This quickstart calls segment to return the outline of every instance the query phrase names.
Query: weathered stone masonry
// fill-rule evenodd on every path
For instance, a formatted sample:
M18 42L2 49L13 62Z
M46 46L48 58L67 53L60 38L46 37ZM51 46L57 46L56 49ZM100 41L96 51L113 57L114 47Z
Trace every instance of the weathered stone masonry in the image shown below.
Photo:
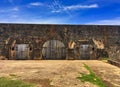
M118 59L119 61L120 55L120 26L115 26L109 25L111 26L105 25L58 25L40 24L0 24L0 52L1 58L14 59L97 59L101 57L108 56L113 58L117 60ZM112 56L110 55L115 55L117 54L119 56Z

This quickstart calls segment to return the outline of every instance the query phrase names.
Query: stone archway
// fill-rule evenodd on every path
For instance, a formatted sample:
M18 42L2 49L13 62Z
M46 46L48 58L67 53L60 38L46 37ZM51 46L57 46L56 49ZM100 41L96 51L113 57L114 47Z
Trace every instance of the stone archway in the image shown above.
M61 41L57 40L48 40L50 41L46 41L43 45L42 54L43 59L54 60L59 60L66 59L66 51L65 46Z

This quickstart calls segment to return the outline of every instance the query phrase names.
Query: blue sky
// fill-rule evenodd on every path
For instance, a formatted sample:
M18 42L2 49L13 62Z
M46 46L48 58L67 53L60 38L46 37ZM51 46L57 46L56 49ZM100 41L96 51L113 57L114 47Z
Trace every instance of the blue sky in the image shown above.
M40 24L87 24L112 25L120 25L120 0L0 0L0 23L21 23Z

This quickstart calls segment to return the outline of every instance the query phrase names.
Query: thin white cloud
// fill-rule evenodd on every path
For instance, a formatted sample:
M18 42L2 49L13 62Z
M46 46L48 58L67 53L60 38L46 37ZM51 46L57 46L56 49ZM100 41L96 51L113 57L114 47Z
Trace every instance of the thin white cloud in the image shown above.
M58 10L53 10L50 12L54 13L58 13L62 11Z
M64 10L64 5L62 4L63 3L58 0L54 0L51 6L48 7L50 8L52 13L57 13L64 12L68 14L68 15L72 17L72 15L70 11L66 10Z
M14 11L19 11L19 8L17 7L15 7L10 10Z
M92 4L90 5L74 5L68 6L64 6L63 10L72 10L83 9L96 8L100 7L97 5L99 4Z
M14 7L12 8L8 8L0 9L0 13L8 13L17 12L21 9L18 7Z
M18 18L19 16L15 14L11 15L11 18Z
M15 7L11 8L5 8L1 10L0 8L0 13L9 13L9 14L13 12L18 12L20 10L19 7Z
M117 17L117 18L105 20L101 20L88 23L86 24L91 24L104 25L120 25L120 17Z
M6 20L3 16L2 19L0 16L1 21L0 19L0 23L20 23L33 24L62 24L66 23L67 19L68 18L54 18L56 17L50 18L34 18L26 17L25 20L23 15L23 17L16 15L12 15L8 17L7 18ZM57 19L57 20L56 21L56 19Z
M52 4L50 4L52 5L48 7L51 9L51 12L56 13L58 13L62 11L64 6L63 5L59 0L53 0Z
M4 13L9 11L5 9L3 9L1 10L0 8L0 13Z
M44 4L40 2L39 2L33 2L28 4L31 6L40 6Z
M8 0L9 3L13 3L13 0Z
M52 11L51 12L57 13L65 11L67 11L67 12L71 10L75 10L86 9L98 8L100 6L98 4L94 4L86 5L72 5L68 6L60 5L60 3L56 3L58 2L54 3L53 4L51 7Z

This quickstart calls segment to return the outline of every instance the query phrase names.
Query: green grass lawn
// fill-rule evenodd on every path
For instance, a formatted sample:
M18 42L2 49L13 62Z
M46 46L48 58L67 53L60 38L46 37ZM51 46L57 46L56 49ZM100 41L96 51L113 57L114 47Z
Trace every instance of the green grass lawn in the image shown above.
M19 80L13 80L8 78L2 77L0 79L0 87L35 87L35 85L24 82L23 82Z
M92 71L90 67L85 64L84 63L84 67L89 71L89 74L80 74L82 75L76 78L80 80L83 82L89 82L94 84L98 86L99 87L106 87L106 86L99 77L97 77L93 71Z

